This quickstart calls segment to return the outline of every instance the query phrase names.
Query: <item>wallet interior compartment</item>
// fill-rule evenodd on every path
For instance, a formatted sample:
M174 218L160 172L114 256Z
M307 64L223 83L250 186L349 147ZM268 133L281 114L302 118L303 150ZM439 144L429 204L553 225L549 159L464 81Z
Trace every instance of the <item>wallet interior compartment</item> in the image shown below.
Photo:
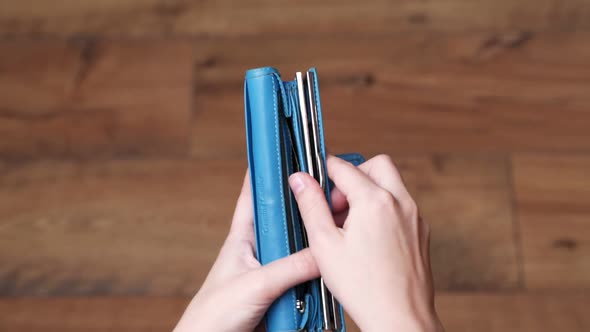
M301 122L299 118L298 105L299 100L296 96L297 90L293 82L285 82L286 97L284 94L282 98L287 98L287 102L279 103L285 107L290 107L290 110L284 110L285 117L282 118L281 131L284 143L281 150L282 160L284 166L283 173L285 178L283 192L285 193L285 197L287 220L287 226L291 252L294 253L308 247L307 236L299 211L295 198L288 185L288 178L291 174L302 171L307 171L305 167L305 157L303 153L303 137L301 127ZM302 315L302 322L306 328L312 331L321 328L322 324L322 318L320 302L320 289L319 278L296 286L297 302L297 308Z
M283 107L283 117L281 123L281 132L283 139L282 153L283 159L285 181L283 181L286 187L283 191L286 195L285 200L287 207L287 215L289 216L290 242L292 242L292 253L300 250L308 246L306 233L300 217L298 207L290 189L288 186L288 178L291 174L302 171L306 172L305 163L306 163L303 151L303 140L301 128L301 122L298 116L298 102L296 86L291 82L281 82L283 86L281 98Z
M291 254L301 250L307 246L307 236L302 225L298 208L294 197L288 185L288 177L292 174L300 171L300 165L296 153L296 148L294 144L293 131L289 119L283 119L281 129L282 129L283 145L281 149L282 162L284 166L283 171L284 180L283 183L284 187L283 189L287 220L287 232L289 240L289 246ZM298 294L298 300L303 301L304 294Z

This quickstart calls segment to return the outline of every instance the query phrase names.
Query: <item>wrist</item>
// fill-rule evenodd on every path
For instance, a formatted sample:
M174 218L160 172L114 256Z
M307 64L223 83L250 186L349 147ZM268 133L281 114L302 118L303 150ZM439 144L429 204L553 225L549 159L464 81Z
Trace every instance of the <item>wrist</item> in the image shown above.
M431 301L417 301L408 300L401 303L380 303L377 301L372 302L377 306L372 306L368 312L370 315L365 317L358 323L362 331L390 331L425 332L444 332L442 325L433 305L430 305ZM414 295L411 299L416 300L422 297Z
M382 319L375 317L370 321L359 325L360 330L369 332L378 331L393 331L416 332L445 332L440 321L436 315L432 316L426 317L389 317Z

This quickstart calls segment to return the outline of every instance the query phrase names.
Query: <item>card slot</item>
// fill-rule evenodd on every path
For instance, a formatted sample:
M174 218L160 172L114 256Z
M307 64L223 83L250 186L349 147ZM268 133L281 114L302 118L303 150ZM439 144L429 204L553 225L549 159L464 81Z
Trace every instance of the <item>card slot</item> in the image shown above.
M291 115L285 117L285 125L283 126L285 135L285 151L290 151L286 161L286 171L287 177L296 172L303 171L307 172L303 146L302 123L300 118L298 92L294 82L284 82L286 96L289 100L286 104L293 108L289 112L284 113ZM320 308L320 290L319 279L315 279L296 286L296 290L298 302L298 309L307 320L307 327L311 331L322 328ZM289 197L286 201L290 203L292 233L296 251L309 247L306 233L296 201L291 191L287 190Z
M307 247L307 237L302 224L296 201L288 185L288 177L294 173L300 171L300 166L296 150L293 130L291 122L283 119L281 128L282 130L283 143L281 151L283 168L284 185L283 192L285 196L287 215L286 225L288 233L290 253L292 254ZM306 303L310 296L310 283L306 282L295 287L296 297L296 307L300 313L304 313L308 306ZM307 317L311 316L308 313Z
M288 104L291 109L287 114L287 127L289 131L291 143L293 144L293 159L299 159L298 167L295 171L302 171L311 174L318 174L317 169L318 166L310 152L316 149L311 134L315 131L312 127L310 101L306 98L309 98L309 94L306 88L306 84L302 84L306 78L301 76L302 82L294 81L284 83L286 96L289 100ZM305 302L300 304L299 309L308 320L307 327L309 331L322 331L324 325L323 321L322 296L322 288L320 279L316 279L298 286L298 294L305 293ZM297 212L293 217L295 233L301 237L303 247L308 247L307 236L297 205L293 198L293 211ZM300 306L305 304L305 309Z
M286 224L289 246L290 255L291 254L297 251L296 235L292 225L293 223L294 210L291 201L290 190L288 184L288 178L291 172L292 165L291 160L291 152L289 138L284 127L284 123L282 120L283 124L281 127L281 137L283 137L283 143L281 147L281 158L283 167L282 171L283 183L282 193L283 192L286 211Z
M300 104L296 82L291 81L289 82L284 82L286 93L286 97L288 101L287 105L291 108L289 112L288 121L297 158L299 169L299 171L308 172L307 165L307 160L304 147L304 138L302 126L302 121L300 115Z

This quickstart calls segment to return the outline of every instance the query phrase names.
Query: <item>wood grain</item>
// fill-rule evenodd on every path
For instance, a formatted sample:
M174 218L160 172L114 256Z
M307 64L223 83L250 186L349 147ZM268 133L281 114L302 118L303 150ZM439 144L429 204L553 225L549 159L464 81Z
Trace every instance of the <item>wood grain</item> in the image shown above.
M155 332L172 330L190 299L182 297L105 297L83 298L0 298L0 329L7 331L34 332L123 331L132 332L146 331ZM544 332L557 331L584 332L590 329L590 320L585 310L590 303L590 297L587 293L575 294L552 293L548 294L461 294L445 293L438 296L437 303L439 313L447 331L459 332L463 331L500 332ZM350 320L347 325L347 331L356 332L360 331Z
M543 294L527 293L505 294L443 294L437 298L437 309L447 331L479 331L484 332L525 331L565 331L580 332L590 330L590 320L585 310L590 302L590 296L586 293L547 293Z
M245 160L193 161L171 160L82 162L38 162L25 165L5 165L0 171L0 258L0 295L136 294L157 295L192 294L203 281L225 236L246 165ZM397 160L412 192L418 200L424 216L433 226L432 255L436 284L439 289L512 289L518 286L506 178L504 159L447 157L429 158L405 157Z
M203 281L225 237L246 168L246 162L113 161L109 162L44 162L3 169L0 178L0 262L0 295L112 294L192 294Z
M135 297L121 297L59 298L0 298L0 331L10 331L33 332L39 331L50 332L72 332L89 331L114 332L118 331L135 332L146 331L150 332L171 331L182 314L189 301L189 298Z
M199 157L243 156L245 148L242 78L246 68L270 65L280 68L285 80L291 79L296 71L315 65L319 72L327 145L335 153L358 151L368 154L376 154L385 150L397 153L503 153L517 151L590 151L590 135L586 125L590 120L590 72L588 64L590 58L589 33L554 33L534 34L517 32L496 34L482 33L447 34L419 33L366 38L291 38L231 39L199 42L196 46L195 93L195 119L192 129L192 155Z
M448 290L489 290L518 289L521 285L516 257L517 253L513 237L509 181L507 171L509 161L500 157L478 157L446 156L401 158L393 156L394 161L400 171L411 194L417 202L424 220L430 224L432 229L431 246L431 258L436 288Z
M570 31L590 28L590 4L584 0L574 0L565 2L558 0L541 0L501 1L487 0L465 1L443 0L433 2L427 1L374 1L359 3L351 0L322 2L308 1L290 2L265 0L250 2L228 0L211 2L204 1L130 0L123 1L109 0L98 2L87 0L63 0L51 2L37 1L0 3L0 30L4 36L68 36L82 34L96 34L116 36L140 36L183 35L211 36L310 35L322 34L335 35L342 34L383 33L427 30L436 31L503 30L509 29L552 30Z
M518 216L521 227L526 285L529 289L590 289L590 177L588 171L590 167L590 155L525 154L513 158L514 178Z
M437 306L447 331L511 332L590 331L587 309L590 304L590 130L590 1L535 0L337 1L70 0L34 1L0 1L0 331L47 332L102 331L170 331L206 275L226 235L246 165L242 77L248 68L271 65L280 69L286 79L313 65L319 69L327 144L331 153L357 151L367 155L390 153L432 230L431 255L438 297ZM349 319L348 332L360 331Z
M85 157L148 155L176 155L186 153L190 120L192 48L188 42L162 40L153 42L131 41L108 41L93 39L75 39L68 42L56 41L0 41L0 123L0 158Z

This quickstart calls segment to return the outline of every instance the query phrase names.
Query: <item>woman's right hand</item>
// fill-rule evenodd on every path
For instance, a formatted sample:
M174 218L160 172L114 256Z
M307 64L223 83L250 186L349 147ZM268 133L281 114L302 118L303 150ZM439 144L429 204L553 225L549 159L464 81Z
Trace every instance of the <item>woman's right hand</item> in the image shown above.
M389 157L380 155L357 167L332 155L327 160L328 172L336 187L332 192L333 212L329 208L322 190L316 181L306 173L295 173L288 179L296 198L308 235L311 251L327 286L360 328L364 331L444 331L434 308L434 292L429 257L429 227L420 217L415 203L404 186L400 175Z

